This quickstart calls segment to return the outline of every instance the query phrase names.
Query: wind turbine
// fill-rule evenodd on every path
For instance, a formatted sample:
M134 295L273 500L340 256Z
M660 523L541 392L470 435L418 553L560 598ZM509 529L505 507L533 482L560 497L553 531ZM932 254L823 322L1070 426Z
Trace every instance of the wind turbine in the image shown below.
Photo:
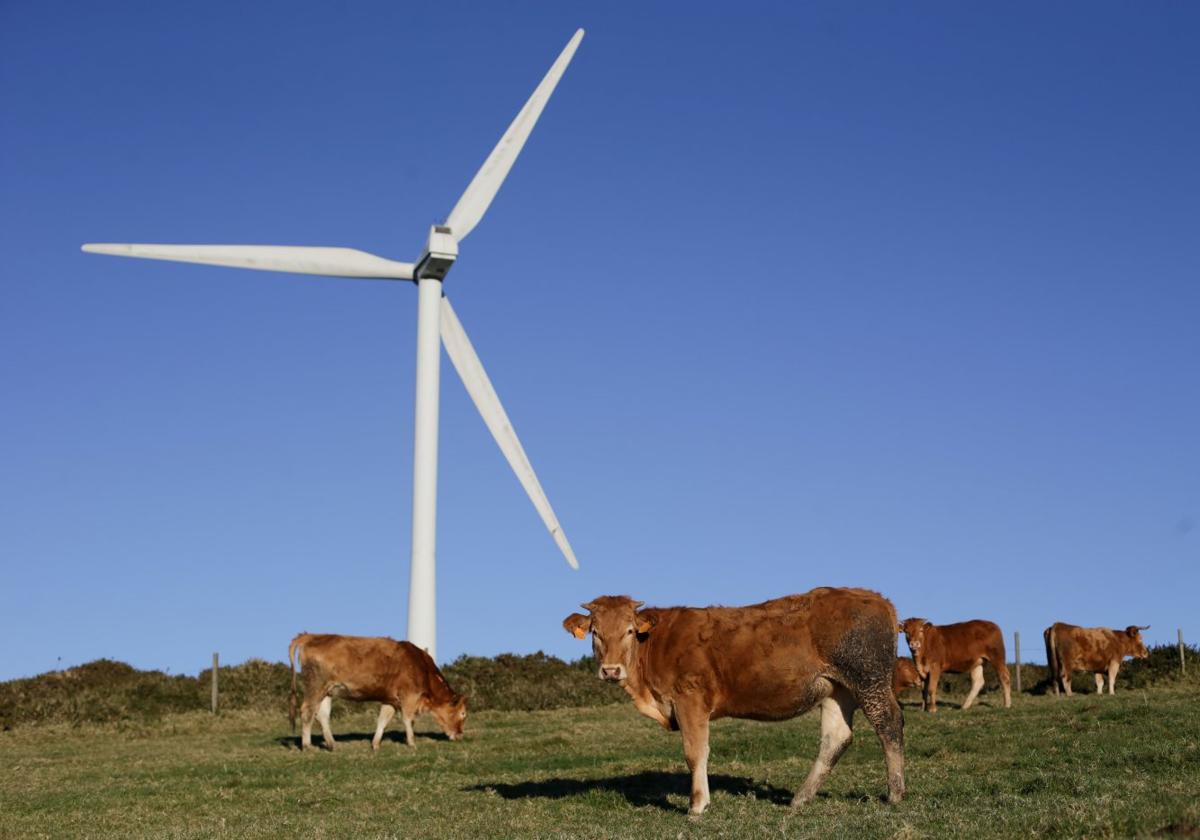
M407 639L436 657L435 586L436 497L440 359L439 338L487 426L570 566L578 570L577 560L473 346L443 292L443 281L458 255L458 245L479 223L509 172L585 33L578 29L482 165L442 225L431 225L425 246L415 263L399 262L350 248L247 245L83 244L84 252L285 272L341 277L415 281L418 289L418 311L414 445L412 541Z

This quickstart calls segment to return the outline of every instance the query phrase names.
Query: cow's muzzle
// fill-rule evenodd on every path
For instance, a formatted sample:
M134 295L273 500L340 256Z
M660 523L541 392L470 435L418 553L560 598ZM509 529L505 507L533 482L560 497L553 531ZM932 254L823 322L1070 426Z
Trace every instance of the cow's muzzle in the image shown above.
M599 669L599 678L604 681L611 682L618 682L626 679L626 671L624 665L608 665L602 664Z

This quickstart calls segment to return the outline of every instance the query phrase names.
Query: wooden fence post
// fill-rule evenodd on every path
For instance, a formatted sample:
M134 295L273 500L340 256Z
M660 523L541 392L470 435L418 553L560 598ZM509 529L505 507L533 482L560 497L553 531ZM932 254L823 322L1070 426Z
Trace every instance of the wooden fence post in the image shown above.
M217 652L214 652L212 658L211 695L211 710L214 715L217 713L218 705L218 679L219 657Z
M1014 631L1015 660L1016 668L1016 691L1019 695L1022 691L1021 668L1020 641L1020 635L1018 631Z
M1185 673L1186 668L1185 663L1185 651L1183 635L1181 628L1177 628L1178 644L1181 670L1181 674Z

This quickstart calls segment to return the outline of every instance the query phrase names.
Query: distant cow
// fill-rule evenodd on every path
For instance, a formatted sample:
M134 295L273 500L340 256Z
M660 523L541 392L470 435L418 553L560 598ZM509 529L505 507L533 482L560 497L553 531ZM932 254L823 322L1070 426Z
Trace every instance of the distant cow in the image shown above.
M905 634L918 672L924 683L924 708L930 712L936 712L937 691L938 681L942 673L970 673L972 681L971 689L962 706L964 710L972 705L984 684L983 663L988 662L994 669L1002 685L1005 709L1011 706L1010 678L1006 663L1004 642L1000 628L994 622L977 620L938 626L922 618L909 618L899 625L899 630Z
M858 589L821 588L743 608L641 608L643 603L624 596L604 596L583 605L590 615L573 613L562 622L565 629L581 640L591 631L601 680L619 683L632 698L637 710L669 730L681 730L686 761L692 773L690 814L701 814L710 802L707 769L710 720L725 717L773 721L788 720L818 704L822 705L820 752L804 784L793 800L794 806L810 801L851 741L853 712L860 707L884 745L890 802L899 802L904 793L903 717L892 690L896 651L895 612L890 602L876 593Z
M893 690L897 698L907 689L922 683L921 677L911 659L904 657L897 657L893 680Z
M1077 669L1094 673L1098 693L1104 693L1104 674L1108 674L1108 694L1114 694L1115 679L1123 656L1145 658L1149 655L1139 632L1150 627L1130 625L1124 631L1105 628L1087 628L1057 622L1044 631L1048 665L1054 692L1058 696L1061 687L1069 697L1072 693L1072 672Z
M300 712L302 727L301 749L311 748L311 732L314 714L319 720L327 748L332 750L335 744L329 721L333 697L382 703L371 748L378 749L385 728L397 710L401 711L408 746L415 746L412 720L423 711L430 711L451 741L461 739L465 720L467 699L451 689L428 653L408 642L384 638L301 633L294 638L289 646L292 680L289 716L294 730L296 713L296 660L301 664L304 692Z

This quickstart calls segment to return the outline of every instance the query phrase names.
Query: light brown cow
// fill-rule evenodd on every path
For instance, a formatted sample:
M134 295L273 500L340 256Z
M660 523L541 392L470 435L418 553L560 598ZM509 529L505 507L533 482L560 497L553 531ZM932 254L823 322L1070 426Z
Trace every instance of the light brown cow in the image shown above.
M1010 676L1006 664L1004 641L1000 628L994 622L977 620L938 626L922 618L909 618L899 625L899 631L905 633L918 672L924 682L923 707L930 712L936 712L937 691L938 681L942 673L971 673L972 686L962 706L964 710L973 704L984 684L983 663L987 662L993 667L1002 685L1005 709L1011 706Z
M582 640L590 631L601 680L618 683L629 693L638 711L670 730L681 730L686 761L692 774L690 814L701 814L710 802L707 771L710 720L725 717L772 721L787 720L821 704L821 742L818 756L804 784L792 800L795 807L810 801L851 741L853 712L860 707L882 741L885 754L890 802L900 802L904 793L903 716L891 688L896 657L895 612L890 602L876 593L859 589L822 588L741 608L641 608L643 603L624 596L604 596L582 605L589 615L573 613L562 622L565 629Z
M462 739L467 699L452 690L427 652L406 641L399 642L389 638L300 633L289 645L292 681L289 715L294 731L296 712L296 660L301 664L304 692L300 713L302 728L301 749L310 748L313 717L319 719L326 747L332 751L335 744L329 721L333 697L382 703L371 748L378 750L386 726L398 708L401 712L408 746L415 746L412 721L421 712L430 711L451 741Z
M897 657L893 680L893 690L898 699L905 689L922 684L921 677L911 659L904 657Z
M1077 669L1094 673L1097 693L1103 693L1105 673L1108 677L1108 694L1115 693L1115 681L1123 656L1145 658L1149 655L1141 637L1141 632L1150 626L1128 626L1124 631L1105 628L1087 628L1057 622L1044 631L1048 665L1055 695L1059 694L1061 687L1069 697L1072 693L1072 672Z

